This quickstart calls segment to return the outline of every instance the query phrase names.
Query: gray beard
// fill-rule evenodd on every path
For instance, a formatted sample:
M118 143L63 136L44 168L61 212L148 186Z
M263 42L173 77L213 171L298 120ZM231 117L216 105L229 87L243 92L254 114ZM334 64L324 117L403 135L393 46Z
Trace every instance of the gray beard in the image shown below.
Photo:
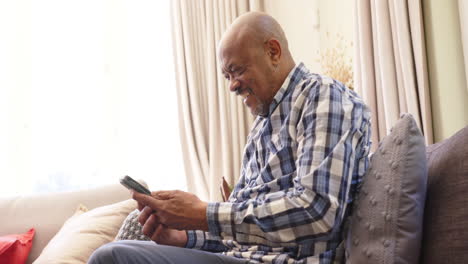
M264 117L268 115L268 108L267 108L265 103L261 100L258 97L250 88L244 88L249 92L249 96L253 96L257 102L258 103L255 109L251 109L250 112L251 112L253 116L262 116ZM242 92L242 90L237 90L236 93L236 95L240 95Z
M256 107L254 107L256 108L251 110L252 115L257 116L262 116L264 117L268 115L268 110L265 103L249 88L244 89L247 90L250 96L252 96L256 99L258 103ZM236 91L236 94L238 95L241 93L238 91Z
M268 113L267 114L267 110L265 104L262 102L257 98L256 98L258 102L259 102L255 108L255 109L252 110L252 114L255 116L260 115L258 116L266 117Z
M254 110L253 108L251 111L254 116L259 116L266 117L268 114L268 110L266 104L255 95L253 95L255 99L256 99L258 103Z

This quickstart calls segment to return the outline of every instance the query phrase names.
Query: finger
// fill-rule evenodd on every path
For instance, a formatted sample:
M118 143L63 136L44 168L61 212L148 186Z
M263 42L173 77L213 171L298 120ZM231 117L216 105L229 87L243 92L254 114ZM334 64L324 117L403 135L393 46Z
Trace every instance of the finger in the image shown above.
M141 211L142 211L145 206L142 204L138 202L137 205L138 203L138 210Z
M137 207L140 212L141 212L145 205L137 201ZM133 198L135 192L136 191L134 191L130 189L130 193Z
M157 220L157 217L153 215L151 215L144 224L142 228L142 233L148 237L152 238L156 229L157 229L160 224L159 223Z
M162 205L162 201L159 200L151 196L143 194L137 192L133 192L132 197L135 200L139 203L145 206L147 206L151 208L155 211L159 210L160 209Z
M148 219L154 211L149 207L144 207L141 211L139 216L138 219L138 220L141 225L144 225Z
M163 242L162 235L164 231L164 227L161 223L160 225L158 225L150 238L154 241L158 243L159 243Z

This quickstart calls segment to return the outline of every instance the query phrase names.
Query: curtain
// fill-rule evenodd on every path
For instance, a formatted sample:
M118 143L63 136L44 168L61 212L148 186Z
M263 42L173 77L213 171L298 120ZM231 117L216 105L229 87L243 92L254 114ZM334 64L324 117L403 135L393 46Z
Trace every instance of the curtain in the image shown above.
M196 194L202 199L217 200L221 199L220 187L223 176L231 186L238 180L243 150L253 117L240 100L230 93L226 82L220 71L216 53L216 48L222 34L235 18L248 11L264 9L262 1L236 0L210 0L200 1L174 0L172 4L173 37L175 49L178 101L180 133L188 190Z
M465 75L467 84L466 86L468 89L468 1L464 0L459 0L458 3L459 7L460 19L460 24L462 41L464 58L465 70Z
M432 122L424 34L421 2L409 0L390 0L386 1L374 0L356 0L355 17L356 26L355 37L355 89L361 95L372 111L372 131L373 151L377 146L379 141L388 134L389 130L399 118L400 114L406 112L412 114L425 137L426 144L431 144L433 140Z

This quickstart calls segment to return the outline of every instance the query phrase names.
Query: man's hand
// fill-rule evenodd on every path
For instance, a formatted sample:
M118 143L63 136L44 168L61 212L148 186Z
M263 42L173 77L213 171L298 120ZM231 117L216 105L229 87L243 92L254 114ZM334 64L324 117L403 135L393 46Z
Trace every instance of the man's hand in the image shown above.
M156 219L150 220L162 225L166 228L181 230L201 230L208 231L208 226L206 216L207 203L202 201L196 195L181 191L159 191L157 192L152 192L151 196L134 192L132 196L139 204L139 209L147 210L151 210L151 214ZM142 206L150 208L148 209L143 209Z
M145 207L139 211L141 211L139 218L139 223L143 226L142 230L143 234L150 238L152 240L159 244L183 247L187 244L187 238L186 231L181 230L177 230L168 228L159 222L157 216L153 214L153 210L149 207Z

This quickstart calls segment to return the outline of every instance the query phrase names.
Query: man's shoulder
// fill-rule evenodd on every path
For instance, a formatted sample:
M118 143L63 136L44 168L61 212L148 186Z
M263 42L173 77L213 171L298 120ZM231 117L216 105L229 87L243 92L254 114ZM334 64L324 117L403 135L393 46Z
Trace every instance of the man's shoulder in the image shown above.
M334 107L327 108L329 112L333 109L340 112L351 112L351 115L358 115L360 118L369 119L370 117L369 109L360 96L354 91L339 81L328 76L316 73L307 73L302 76L302 80L298 82L293 93L292 99L295 103L296 108L304 110L309 108L314 109L316 108L317 104L324 103L333 104ZM353 120L356 116L352 118Z
M317 99L317 97L323 95L324 93L329 94L332 96L343 98L343 100L350 100L354 102L359 104L363 104L362 100L358 94L339 81L328 76L316 73L308 73L303 75L302 76L302 80L297 83L294 93L293 97L305 97L309 99Z

